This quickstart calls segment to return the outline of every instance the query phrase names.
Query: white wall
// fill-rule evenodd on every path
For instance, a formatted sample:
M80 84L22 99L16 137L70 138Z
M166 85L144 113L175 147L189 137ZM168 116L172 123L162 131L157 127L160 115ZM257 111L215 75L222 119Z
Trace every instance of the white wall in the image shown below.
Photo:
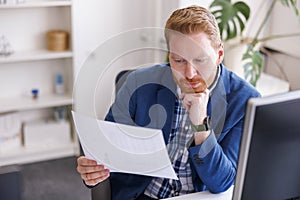
M185 7L192 5L198 5L202 6L206 8L208 8L212 1L213 0L204 0L206 1L201 0L203 1L199 0L198 1L192 0L179 0L179 6L180 8Z
M299 17L297 17L292 9L283 6L279 3L277 3L274 9L274 11L271 17L269 33L271 35L276 35L298 33L298 37L289 37L271 40L264 45L270 48L279 51L279 53L274 53L269 55L267 61L266 70L267 72L280 78L286 80L290 83L291 90L300 90L300 83L299 79L300 69L299 65L300 59L300 24ZM300 7L300 3L298 0L298 8Z
M91 53L98 47L112 41L115 36L117 36L123 32L138 28L151 27L160 27L161 12L160 1L158 0L146 0L142 1L138 0L112 0L108 1L90 0L75 0L73 13L74 23L74 33L73 37L74 41L75 72L75 76L77 76L89 55L92 60L93 60ZM123 55L112 60L109 73L105 78L105 88L100 80L96 94L97 102L99 102L99 106L96 106L96 112L99 113L101 119L104 115L113 98L114 92L114 80L117 72L123 69L137 67L137 66L149 63L149 65L153 63L157 57L156 52L146 51L141 50ZM134 38L134 42L146 42L143 40L149 40L151 36L141 34L139 38ZM103 68L107 66L97 66ZM98 60L102 58L94 58Z
M271 17L270 28L269 30L271 35L298 33L298 37L290 37L273 40L269 42L267 42L267 46L300 58L300 22L299 17L296 16L293 10L293 9L282 6L280 3L277 3L275 7ZM298 8L300 7L300 3L298 0Z
M176 8L185 7L189 5L197 4L208 7L213 0L205 1L179 0L168 1L156 0L146 0L142 1L138 0L112 0L108 1L88 0L83 1L79 0L75 0L73 13L74 23L74 33L73 37L74 41L75 73L77 76L84 62L93 50L106 41L123 32L137 28L150 27L156 27L163 28L167 19ZM107 80L104 90L98 88L98 96L101 106L97 106L97 112L103 117L114 96L114 79L117 71L128 68L133 68L141 65L145 65L163 61L165 53L161 52L153 52L149 50L129 53L113 61L111 68L117 69L108 73L111 75L105 79ZM245 35L253 35L256 31L270 1L256 1L246 0L252 10L250 21L246 29ZM150 37L146 35L143 35L138 39L142 42ZM156 38L160 43L164 38L160 36Z

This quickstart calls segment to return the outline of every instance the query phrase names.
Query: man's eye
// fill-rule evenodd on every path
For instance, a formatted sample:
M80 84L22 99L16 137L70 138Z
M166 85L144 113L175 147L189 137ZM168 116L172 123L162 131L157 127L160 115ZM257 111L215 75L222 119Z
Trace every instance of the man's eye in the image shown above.
M184 62L184 59L174 59L175 62L180 63Z
M202 63L206 61L208 59L202 58L204 59L196 59L194 60L198 63Z
M201 58L199 59L195 59L194 62L195 65L203 65L207 64L208 58Z

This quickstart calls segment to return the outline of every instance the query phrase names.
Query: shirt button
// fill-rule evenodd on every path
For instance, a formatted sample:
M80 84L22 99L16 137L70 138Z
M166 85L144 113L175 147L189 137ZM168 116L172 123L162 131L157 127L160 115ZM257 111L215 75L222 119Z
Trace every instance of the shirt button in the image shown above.
M187 126L184 127L185 131L186 131L190 128Z
M180 154L183 154L184 150L182 149L180 149L179 153L180 151Z
M179 192L175 192L175 196L179 196Z
M194 162L198 165L202 165L204 163L200 160L197 160Z

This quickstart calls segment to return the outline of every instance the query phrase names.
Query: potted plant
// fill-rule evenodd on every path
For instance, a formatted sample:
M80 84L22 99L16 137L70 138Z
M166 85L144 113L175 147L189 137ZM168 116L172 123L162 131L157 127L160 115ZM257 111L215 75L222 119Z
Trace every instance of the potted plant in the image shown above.
M284 6L291 8L294 12L296 16L299 16L299 12L297 6L297 0L270 0L271 2L270 6L268 7L264 17L261 22L258 29L253 37L243 36L243 32L246 25L251 14L252 15L250 8L247 3L242 1L236 2L231 2L231 0L214 0L209 7L211 11L217 19L222 39L226 42L235 38L239 38L239 43L247 45L245 52L243 52L242 60L244 63L243 67L244 69L244 76L254 87L262 72L263 58L263 54L260 52L259 47L262 43L273 39L285 37L298 36L300 35L300 33L291 34L287 35L270 35L265 37L261 37L260 34L266 26L269 19L276 3L280 3Z

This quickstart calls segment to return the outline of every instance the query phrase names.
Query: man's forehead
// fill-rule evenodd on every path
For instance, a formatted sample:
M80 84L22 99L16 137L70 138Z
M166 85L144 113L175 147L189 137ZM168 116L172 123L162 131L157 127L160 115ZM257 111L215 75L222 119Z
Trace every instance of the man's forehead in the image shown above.
M192 52L197 52L197 53L201 52L205 52L205 48L206 50L211 44L207 37L203 34L199 33L200 34L191 34L187 35L183 34L179 34L175 33L176 34L171 34L169 38L169 47L171 52L179 54L183 54L182 53L187 51Z
M190 45L182 44L179 42L174 41L174 44L170 44L170 48L169 51L172 57L173 56L179 56L185 58L185 59L198 58L204 57L208 55L208 53L205 49L198 45L188 46Z

